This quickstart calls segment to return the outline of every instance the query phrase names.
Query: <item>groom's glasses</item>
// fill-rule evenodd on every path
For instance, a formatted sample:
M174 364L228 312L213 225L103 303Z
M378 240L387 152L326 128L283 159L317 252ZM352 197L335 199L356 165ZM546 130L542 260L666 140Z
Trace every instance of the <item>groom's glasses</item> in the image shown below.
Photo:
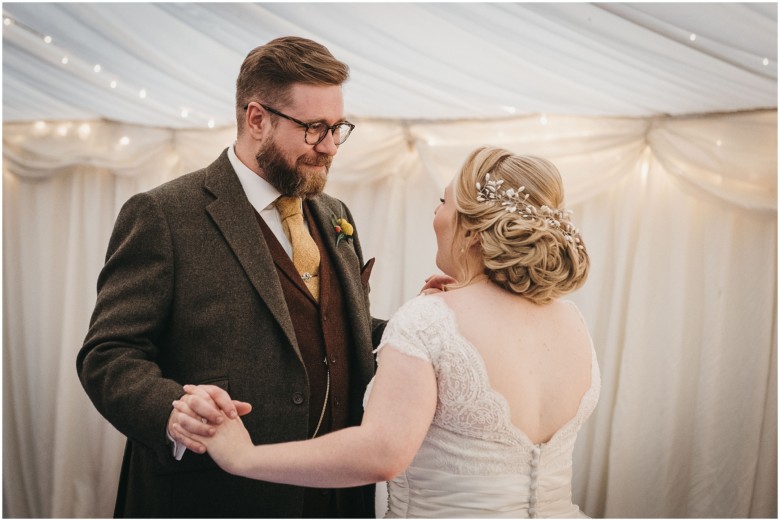
M346 121L329 126L322 122L305 123L264 104L259 104L266 110L271 113L293 122L305 129L304 137L305 143L312 146L316 146L324 140L329 131L332 133L335 145L338 146L345 142L355 127L355 125ZM248 103L243 109L248 110Z

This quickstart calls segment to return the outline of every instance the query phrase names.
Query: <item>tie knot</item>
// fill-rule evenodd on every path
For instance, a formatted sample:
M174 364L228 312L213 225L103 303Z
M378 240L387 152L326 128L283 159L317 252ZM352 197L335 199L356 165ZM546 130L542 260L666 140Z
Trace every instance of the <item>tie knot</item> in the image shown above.
M280 196L275 203L280 215L281 220L283 221L292 216L302 214L301 202L301 198L288 196Z

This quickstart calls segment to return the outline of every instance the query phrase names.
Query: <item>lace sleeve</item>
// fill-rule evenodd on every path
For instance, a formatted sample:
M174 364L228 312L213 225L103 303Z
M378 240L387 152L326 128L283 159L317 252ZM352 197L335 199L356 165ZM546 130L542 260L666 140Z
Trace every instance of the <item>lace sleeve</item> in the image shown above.
M437 359L442 336L442 326L446 305L438 297L422 295L414 298L402 306L391 318L386 327L380 344L374 352L377 353L386 346L390 347L405 354L412 356L434 363Z

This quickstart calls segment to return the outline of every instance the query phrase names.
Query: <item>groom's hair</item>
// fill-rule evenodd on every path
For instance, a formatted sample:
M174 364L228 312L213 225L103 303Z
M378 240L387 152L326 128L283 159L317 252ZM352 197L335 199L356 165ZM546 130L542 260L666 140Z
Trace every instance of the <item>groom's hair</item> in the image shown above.
M290 87L296 83L327 86L343 84L349 77L349 67L334 57L326 47L312 40L290 36L275 39L249 52L242 65L236 83L236 114L239 133L243 126L245 107L252 101L258 101L278 109L290 103Z

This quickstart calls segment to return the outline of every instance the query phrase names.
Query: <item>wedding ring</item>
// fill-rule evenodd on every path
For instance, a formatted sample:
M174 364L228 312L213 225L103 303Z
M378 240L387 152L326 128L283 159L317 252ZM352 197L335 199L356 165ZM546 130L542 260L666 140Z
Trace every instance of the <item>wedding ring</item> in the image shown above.
M208 422L207 418L201 417L201 422L205 424L209 423Z

